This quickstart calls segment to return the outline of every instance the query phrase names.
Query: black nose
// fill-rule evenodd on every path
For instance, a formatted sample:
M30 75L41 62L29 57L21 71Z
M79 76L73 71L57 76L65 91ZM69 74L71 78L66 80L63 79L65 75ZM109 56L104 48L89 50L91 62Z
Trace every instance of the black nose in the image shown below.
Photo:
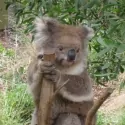
M71 61L75 60L75 58L76 54L74 49L72 49L68 51L68 60Z

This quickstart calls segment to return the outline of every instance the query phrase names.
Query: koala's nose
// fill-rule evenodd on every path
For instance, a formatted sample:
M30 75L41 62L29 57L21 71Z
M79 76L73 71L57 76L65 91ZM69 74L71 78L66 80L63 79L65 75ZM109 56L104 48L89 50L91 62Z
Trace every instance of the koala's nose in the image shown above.
M68 51L68 60L71 61L75 60L76 54L74 49L72 49Z

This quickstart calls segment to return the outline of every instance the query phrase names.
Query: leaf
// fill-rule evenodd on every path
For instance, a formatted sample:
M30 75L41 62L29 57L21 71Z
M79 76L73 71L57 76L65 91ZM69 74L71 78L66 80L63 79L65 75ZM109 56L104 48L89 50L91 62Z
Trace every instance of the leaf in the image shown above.
M98 42L102 45L107 47L107 45L104 40L100 35L97 39Z
M12 3L7 1L6 3L5 1L6 7L6 11Z
M116 48L118 44L113 40L109 38L102 38L100 35L97 39L98 42L102 45L106 47L110 47L108 48L113 49L115 46Z
M125 23L124 23L123 24L122 23L120 27L121 33L121 34L125 39Z
M121 43L117 48L116 54L117 53L121 53L125 52L125 44Z
M99 77L107 76L112 75L116 75L116 73L106 73L102 74L94 74L94 76Z
M97 5L97 0L90 0L92 1L88 2L87 3L84 7L85 9L90 8L92 8L96 3Z
M110 34L115 33L112 31L115 31L117 29L118 25L119 24L115 24L113 27L112 25L108 32L108 34Z
M117 4L117 0L109 0L107 1L111 4Z
M100 51L97 56L101 57L102 56L106 53L110 51L110 50L109 46L108 48L106 48Z
M33 9L35 5L35 1L33 1L29 3L29 10L32 10Z
M123 73L124 71L124 69L121 65L120 67L120 72Z
M23 32L26 33L34 31L34 25L29 25L25 31Z
M31 17L27 19L22 22L23 24L31 22L33 22L34 18L35 17Z
M102 70L109 68L109 65L110 67L111 63L106 63L103 67L102 65Z

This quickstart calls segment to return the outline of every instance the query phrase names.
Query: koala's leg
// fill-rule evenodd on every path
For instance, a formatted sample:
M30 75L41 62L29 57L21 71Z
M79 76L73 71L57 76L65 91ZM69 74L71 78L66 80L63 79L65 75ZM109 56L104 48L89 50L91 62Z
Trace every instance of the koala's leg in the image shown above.
M56 121L54 125L82 125L80 120L78 116L76 114L70 113L62 113L64 114L60 114Z
M42 82L44 72L45 73L50 73L52 69L56 68L50 63L47 63L37 59L35 60L34 61L30 63L28 70L28 86L31 93L32 94L36 109L35 107L35 109L32 115L32 118L31 125L37 125L37 109L39 104L40 98L40 94Z
M82 125L85 125L85 122L86 116L82 117L84 116L79 115L80 120ZM96 114L93 118L92 123L92 125L96 125Z
M38 62L39 61L35 60L29 65L28 72L28 85L31 95L32 93L34 104L35 102L35 108L33 114L32 112L32 116L31 125L37 125L37 110L39 102L40 91L41 85L41 81L42 77L41 68L39 64L38 66Z
M33 113L32 116L31 125L37 125L38 124L37 115L37 108L35 108Z

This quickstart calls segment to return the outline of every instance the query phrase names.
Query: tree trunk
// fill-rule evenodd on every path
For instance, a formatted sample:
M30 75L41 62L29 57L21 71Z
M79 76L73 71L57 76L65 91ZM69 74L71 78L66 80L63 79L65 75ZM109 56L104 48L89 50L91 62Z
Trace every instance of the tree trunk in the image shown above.
M45 80L47 79L43 79L42 84L40 98L40 100L38 114L38 125L49 125L49 121L50 122L48 118L50 116L51 110L51 102L50 102L52 97L54 94L54 87L52 83L50 83L50 81ZM55 54L44 54L44 58L43 56L44 61L52 62L53 63L55 59Z

